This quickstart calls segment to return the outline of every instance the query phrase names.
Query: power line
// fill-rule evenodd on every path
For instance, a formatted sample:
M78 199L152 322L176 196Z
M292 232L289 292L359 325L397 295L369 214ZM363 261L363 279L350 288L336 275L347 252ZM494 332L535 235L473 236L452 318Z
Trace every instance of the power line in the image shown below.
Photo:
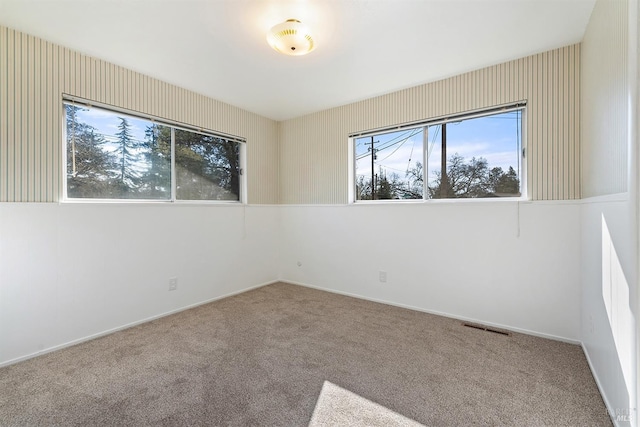
M408 174L409 172L410 166L412 159L413 152L415 147L416 140L415 139L411 149L409 156L406 173L404 174ZM424 133L424 128L423 131Z
M387 169L395 171L404 173L405 171L395 168L385 165L381 165L379 164L378 166L384 169Z
M422 130L419 128L417 129L412 129L392 139L381 144L380 148L376 148L376 152L385 150L386 149L405 142L410 138L417 134ZM356 160L360 160L368 156L370 152L370 150L362 154L356 156ZM369 143L364 143L364 145L369 145Z
M436 129L433 136L432 140L430 143L429 148L427 154L427 160L430 159L436 140L441 128L441 125L435 125Z
M384 158L380 161L385 160L391 156L401 148L407 141L418 133L419 132L414 132L416 133L413 133L403 140L402 140L400 145L392 152ZM415 145L415 140L414 143Z

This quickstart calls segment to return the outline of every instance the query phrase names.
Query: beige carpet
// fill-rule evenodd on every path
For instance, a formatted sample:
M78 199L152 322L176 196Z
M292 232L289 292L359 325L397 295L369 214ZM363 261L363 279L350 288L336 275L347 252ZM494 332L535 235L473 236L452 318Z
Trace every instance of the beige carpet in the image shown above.
M342 415L360 418L380 416L431 426L491 425L496 426L605 426L611 424L580 347L520 334L505 336L462 326L460 321L280 283L257 289L18 364L0 369L0 426L74 425L129 426L159 425L296 426L341 424Z

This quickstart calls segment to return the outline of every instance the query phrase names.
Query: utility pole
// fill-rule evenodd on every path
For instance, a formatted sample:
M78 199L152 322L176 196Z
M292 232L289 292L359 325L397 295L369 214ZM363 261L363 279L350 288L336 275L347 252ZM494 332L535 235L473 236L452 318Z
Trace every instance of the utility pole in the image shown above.
M371 152L371 183L372 187L371 200L375 200L376 198L376 192L375 167L374 162L376 158L375 154L378 150L374 149L374 138L375 137L371 136L371 142L369 143L365 143L365 145L371 145L371 147L367 150Z
M75 113L74 116L72 124L72 177L76 177L77 173L76 166L76 149L75 138L76 134L75 125L76 122Z
M440 198L447 198L449 190L449 182L447 172L447 163L446 140L446 123L442 123L441 142L441 177L440 194Z

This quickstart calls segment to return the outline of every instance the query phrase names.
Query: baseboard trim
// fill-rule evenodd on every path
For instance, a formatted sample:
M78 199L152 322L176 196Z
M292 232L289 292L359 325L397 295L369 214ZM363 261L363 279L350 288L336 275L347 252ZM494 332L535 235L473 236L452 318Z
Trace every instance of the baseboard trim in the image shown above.
M79 344L139 325L168 316L222 299L223 299L272 284L282 281L277 279L245 288L215 297L199 302L185 306L166 312L146 318L104 331L57 345L23 356L18 357L4 362L0 362L0 368L18 363L30 359L49 353Z
M613 409L605 394L599 378L591 360L589 353L583 341L581 345L583 352L585 355L588 365L598 389L602 398L606 408L609 416L614 426L624 427L623 425L614 418L615 411Z
M426 309L405 304L392 302L380 299L368 297L361 295L295 281L280 278L275 280L269 281L215 297L130 323L98 333L44 349L40 351L16 358L0 363L0 368L11 365L62 349L86 342L120 331L206 304L266 286L280 282L323 291L388 305L441 316L458 320L479 323L489 326L511 331L573 344L580 345L586 358L590 370L595 381L612 423L617 427L625 427L613 417L614 412L609 402L593 365L588 351L583 342L558 336L538 332L485 321L478 319L455 315L449 313Z
M365 296L358 294L346 292L320 286L313 285L281 278L280 282L296 285L342 295L361 299L378 303L404 308L412 310L441 316L463 321L483 324L484 325L519 333L544 338L576 345L582 345L581 341L564 337L529 330L491 322L487 322L481 319L466 317L439 311L426 309L406 304L389 301Z

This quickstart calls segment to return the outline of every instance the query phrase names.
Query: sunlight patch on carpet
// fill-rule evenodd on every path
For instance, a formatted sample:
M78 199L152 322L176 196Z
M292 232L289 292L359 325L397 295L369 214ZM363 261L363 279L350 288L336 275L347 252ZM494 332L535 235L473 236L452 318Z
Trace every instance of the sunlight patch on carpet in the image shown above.
M424 426L387 408L340 387L328 381L325 381L318 399L310 422L308 427L333 426L346 426L357 427L361 426L384 427L400 426L413 427Z

